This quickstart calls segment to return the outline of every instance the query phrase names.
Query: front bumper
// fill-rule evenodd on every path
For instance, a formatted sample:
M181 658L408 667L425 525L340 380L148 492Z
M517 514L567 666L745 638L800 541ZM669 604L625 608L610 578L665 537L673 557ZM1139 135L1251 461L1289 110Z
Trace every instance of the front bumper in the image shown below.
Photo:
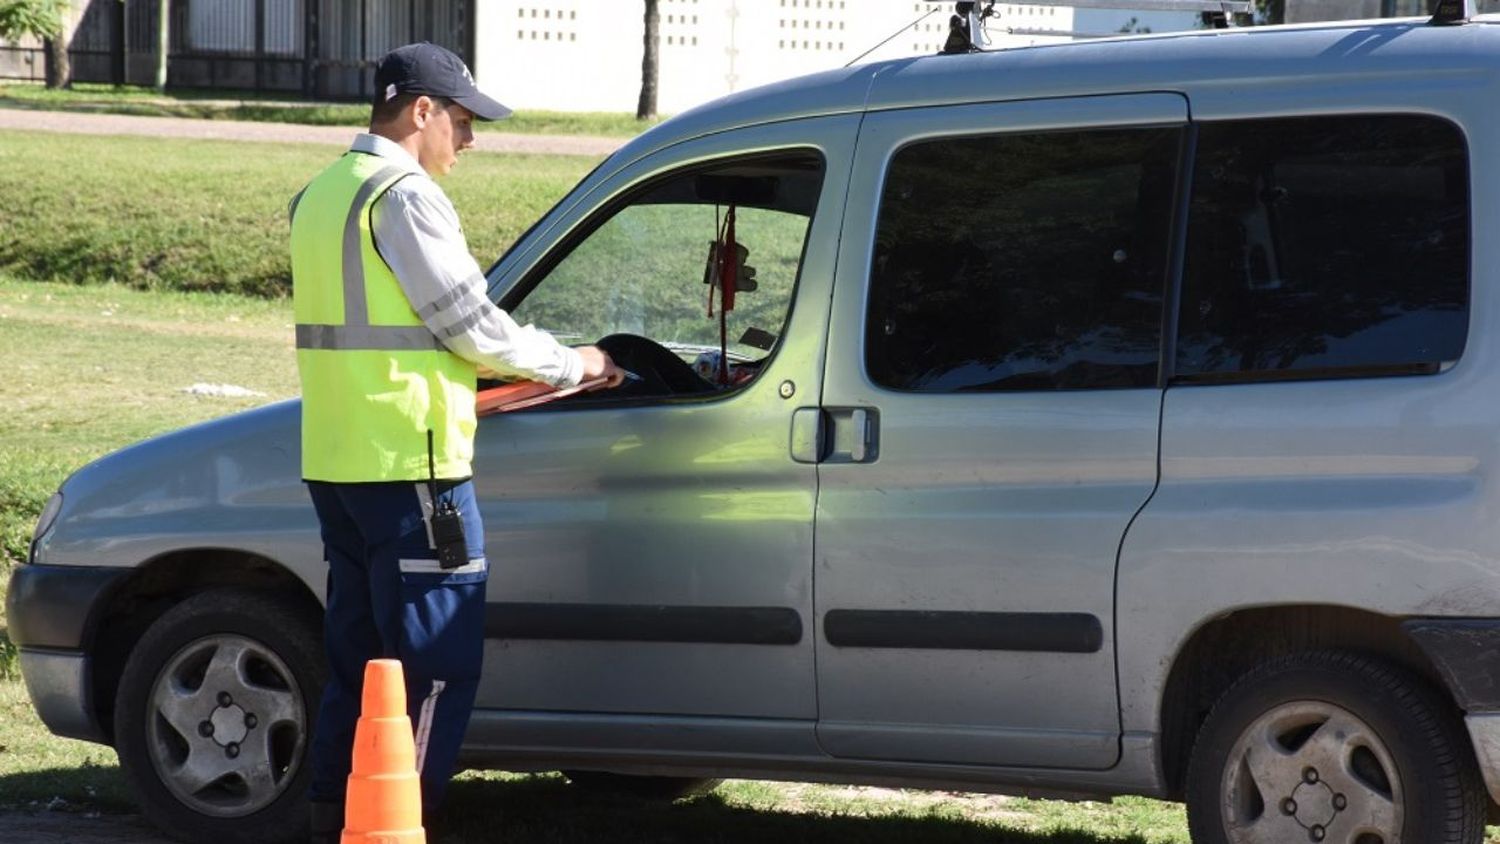
M99 724L92 703L91 672L89 658L82 652L23 649L19 652L20 666L28 693L41 720L50 731L60 736L107 744L107 737Z
M20 650L20 666L27 689L40 718L51 731L62 736L98 742L107 741L95 711L90 653L94 630L112 589L131 572L127 568L32 565L21 565L12 572L6 604L8 635Z
M7 621L11 640L20 647L81 650L85 648L111 589L128 575L132 569L117 567L24 565L16 567L11 576L6 604Z

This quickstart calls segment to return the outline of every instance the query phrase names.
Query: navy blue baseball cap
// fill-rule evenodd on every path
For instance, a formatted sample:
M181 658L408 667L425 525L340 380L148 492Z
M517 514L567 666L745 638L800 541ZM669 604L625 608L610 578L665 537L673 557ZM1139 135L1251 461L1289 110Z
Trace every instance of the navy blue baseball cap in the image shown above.
M401 94L419 94L450 99L467 109L481 120L495 120L510 116L511 110L479 91L469 70L458 56L446 48L427 42L418 42L396 48L380 58L376 64L375 81L377 103L387 101Z

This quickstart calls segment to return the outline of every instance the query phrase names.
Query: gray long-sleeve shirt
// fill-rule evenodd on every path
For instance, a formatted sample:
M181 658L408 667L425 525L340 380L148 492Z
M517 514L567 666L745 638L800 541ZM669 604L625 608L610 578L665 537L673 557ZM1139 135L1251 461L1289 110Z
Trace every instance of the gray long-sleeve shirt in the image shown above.
M501 376L541 380L557 386L572 386L582 381L583 361L577 352L530 325L521 326L487 298L485 276L467 248L457 214L447 196L406 150L387 138L371 134L359 134L351 147L352 151L377 155L410 172L379 198L372 212L374 241L379 252L394 273L414 310L433 333L453 353Z

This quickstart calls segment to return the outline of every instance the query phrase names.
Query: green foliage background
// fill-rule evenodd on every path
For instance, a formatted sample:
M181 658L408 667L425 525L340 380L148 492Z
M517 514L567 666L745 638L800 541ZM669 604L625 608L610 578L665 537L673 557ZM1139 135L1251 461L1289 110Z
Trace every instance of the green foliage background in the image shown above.
M0 252L0 271L22 278L81 284L116 283L136 289L228 292L263 297L288 296L290 289L286 203L311 177L339 155L337 148L320 145L286 145L142 138L107 138L0 131ZM494 155L471 152L442 184L463 218L471 250L485 266L593 166L593 159L575 156Z
M62 16L70 5L69 0L0 0L0 39L14 41L26 36L48 38L60 34L62 27Z

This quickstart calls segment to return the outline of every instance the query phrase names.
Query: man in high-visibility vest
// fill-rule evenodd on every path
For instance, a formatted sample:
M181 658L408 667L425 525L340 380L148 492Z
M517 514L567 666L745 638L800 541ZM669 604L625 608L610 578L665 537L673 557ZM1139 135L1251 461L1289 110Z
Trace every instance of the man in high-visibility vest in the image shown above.
M471 481L477 368L568 386L600 376L617 386L624 374L596 347L567 348L545 333L518 325L487 298L485 278L467 248L455 210L432 177L447 174L473 142L472 120L502 118L511 112L478 90L460 58L439 46L421 42L396 49L378 61L370 132L357 136L349 152L313 179L291 204L291 247L297 354L302 387L302 468L319 520L329 568L325 634L329 671L310 752L313 841L337 841L365 661L390 656L403 661L425 810L437 805L453 769L476 693L482 654L486 561L480 517Z

